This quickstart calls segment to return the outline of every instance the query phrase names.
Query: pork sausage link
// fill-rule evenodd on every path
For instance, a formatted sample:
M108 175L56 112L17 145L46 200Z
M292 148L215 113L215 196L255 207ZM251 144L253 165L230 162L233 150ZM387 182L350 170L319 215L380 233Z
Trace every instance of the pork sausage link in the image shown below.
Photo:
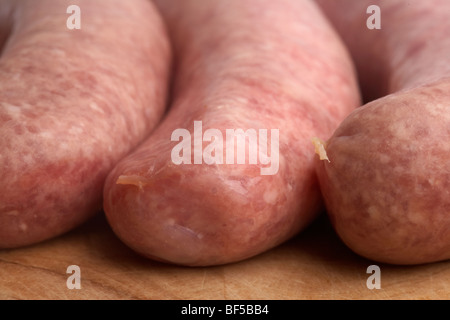
M170 64L170 45L163 22L157 10L151 2L143 0L124 1L120 0L103 1L91 0L57 1L53 0L31 1L1 1L1 12L8 16L9 25L5 25L3 30L9 30L0 62L0 247L5 248L27 245L53 237L69 230L101 210L103 186L106 176L115 163L146 137L160 119L164 111ZM80 9L80 29L69 29L67 7L77 5Z
M376 2L381 12L381 30L370 30L366 27L367 9L372 1L330 1L322 0L321 4L348 45L357 65L366 97L377 99L356 110L349 115L326 143L325 149L329 161L318 161L317 169L328 212L337 232L346 244L358 254L377 261L396 264L416 264L434 262L450 258L450 96L450 2L437 0L429 1L409 1L393 0Z
M320 212L322 203L314 170L311 137L319 133L331 133L345 116L360 103L353 67L347 52L338 37L312 1L284 0L280 1L256 0L239 1L163 0L157 2L167 22L175 52L175 75L171 108L168 115L158 128L138 150L119 163L109 176L105 185L104 206L107 217L114 231L129 246L144 256L172 263L195 266L224 264L251 257L279 244L300 231ZM261 174L269 166L260 161L250 163L251 152L247 151L244 163L238 164L236 143L236 161L228 161L230 139L223 143L210 158L204 156L214 139L225 138L227 129L267 133L279 131L279 140L268 137L267 149L280 155L273 172ZM171 139L178 129L193 135L185 150L194 149L181 165L171 157L181 140ZM199 153L195 151L199 141L195 138L206 139ZM204 135L194 132L201 124Z

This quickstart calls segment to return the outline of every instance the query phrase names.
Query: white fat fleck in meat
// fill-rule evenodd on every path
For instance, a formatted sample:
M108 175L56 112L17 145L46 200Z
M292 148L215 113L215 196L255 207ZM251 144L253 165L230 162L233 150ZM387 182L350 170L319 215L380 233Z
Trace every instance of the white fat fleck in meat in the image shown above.
M38 133L40 134L39 135L43 138L47 138L48 139L53 138L53 134L51 132L47 131L42 131Z
M61 150L69 150L70 148L70 144L69 146L66 142L62 142L61 144L60 142L60 146L59 144Z
M242 206L250 202L248 195L249 191L257 187L258 183L262 180L261 176L249 177L242 179L243 176L245 176L245 166L236 167L234 172L237 176L227 176L226 171L224 171L224 174L218 174L217 176L222 182L222 183L226 188L229 193L230 191L232 198L233 196L234 201L238 201ZM225 167L218 166L218 171Z
M58 48L54 48L49 52L51 53L57 57L66 57L67 55L65 50L62 50Z
M166 221L168 226L169 227L174 230L178 233L180 233L184 235L186 235L193 238L201 239L203 238L203 234L202 233L198 233L193 230L192 229L182 225L175 223L175 220L173 219L169 219Z
M224 184L225 184L228 186L235 192L242 195L246 195L248 192L248 190L242 186L242 185L241 181L232 179L223 179Z
M264 201L269 204L275 204L277 201L277 196L278 194L276 189L269 189L264 192L263 197Z
M175 229L180 232L192 237L194 237L200 239L204 236L201 233L197 233L193 230L189 228L178 224L174 224L173 227Z
M22 77L22 73L21 73L17 72L19 73L14 73L10 79L12 81L20 82Z
M442 122L445 118L446 120L450 119L450 113L443 111L448 109L448 105L445 105L441 103L435 103L432 108L426 108L426 111L432 116L441 120Z
M291 183L289 182L287 185L287 189L289 192L293 190L293 187Z
M79 135L83 133L84 131L84 129L80 127L76 126L72 126L68 131L69 134L75 135Z
M243 105L247 105L248 103L248 98L241 96L237 96L233 98L233 102L238 103Z
M425 215L420 211L413 210L409 210L408 215L409 222L420 226L421 225L426 225L426 220L427 216Z
M378 220L380 218L380 214L376 207L374 206L370 206L367 210L368 215L369 213L370 218L374 220Z
M391 157L388 154L382 153L380 155L379 153L379 158L381 163L383 164L387 164L391 161Z
M148 169L147 172L148 174L152 174L155 168L155 165L154 164L150 164Z
M103 114L105 114L104 110L98 106L98 104L94 102L91 102L89 105L89 106L93 111Z
M22 158L23 162L27 164L27 165L31 165L34 164L34 160L32 155L28 154L25 154Z
M6 215L13 216L17 216L19 215L19 211L17 210L13 210L6 212Z
M22 108L18 106L13 105L8 103L2 103L1 105L3 108L6 114L14 118L21 115L22 113Z

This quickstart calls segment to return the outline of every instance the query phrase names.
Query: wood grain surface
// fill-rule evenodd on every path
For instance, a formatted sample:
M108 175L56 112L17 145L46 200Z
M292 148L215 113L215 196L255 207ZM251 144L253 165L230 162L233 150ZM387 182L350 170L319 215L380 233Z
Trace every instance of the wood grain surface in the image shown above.
M450 261L417 266L395 266L378 264L355 255L337 237L324 215L306 230L288 242L267 252L248 260L228 265L202 268L181 267L154 262L136 254L123 244L112 232L104 216L100 214L82 226L63 236L29 247L11 250L0 250L0 299L182 299L204 300L209 299L281 299L285 300L310 299L322 300L327 299L450 299ZM381 289L368 289L366 283L368 278L367 267L373 264L379 265L381 272ZM66 284L68 278L67 269L69 265L78 265L81 271L81 288L69 290Z

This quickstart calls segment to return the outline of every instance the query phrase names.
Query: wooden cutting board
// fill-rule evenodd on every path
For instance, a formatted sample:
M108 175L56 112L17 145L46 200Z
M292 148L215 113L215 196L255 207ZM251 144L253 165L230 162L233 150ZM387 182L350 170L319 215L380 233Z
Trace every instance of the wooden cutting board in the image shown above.
M213 299L281 299L285 300L300 299L450 299L450 261L417 266L394 266L379 264L354 255L338 238L324 215L305 231L285 244L246 261L222 266L202 268L179 267L155 262L140 257L120 242L112 232L103 215L98 215L77 229L58 238L29 247L11 250L0 250L0 299L192 299L196 300ZM372 275L367 273L367 267L374 264L380 267L381 289L367 289L367 279ZM80 289L67 289L67 278L72 275L66 272L69 265L77 265L80 269Z

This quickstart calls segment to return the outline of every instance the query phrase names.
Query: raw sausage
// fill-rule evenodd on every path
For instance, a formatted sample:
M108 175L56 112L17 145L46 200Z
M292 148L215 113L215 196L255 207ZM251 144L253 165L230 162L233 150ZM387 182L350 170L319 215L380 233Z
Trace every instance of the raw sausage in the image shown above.
M32 244L53 237L69 230L101 210L104 180L114 164L147 136L163 115L169 78L171 53L169 40L161 17L151 2L143 0L124 1L120 0L102 1L75 0L71 1L44 0L40 1L8 1L2 0L0 10L2 16L0 36L4 43L0 64L0 249ZM81 11L79 29L69 29L67 7L77 5Z
M319 3L332 21L348 46L357 66L366 100L373 100L350 114L325 144L325 151L329 161L317 161L317 170L328 213L337 232L344 242L358 254L377 261L395 264L418 264L450 259L450 109L449 103L450 91L450 1L409 1L393 0L376 2L381 12L381 30L369 30L366 26L366 8L373 3L369 1L331 1L323 0Z
M348 53L313 1L225 0L215 1L203 0L162 0L157 2L167 22L175 52L175 74L170 111L158 128L135 152L121 161L109 175L104 189L104 209L111 227L125 243L144 256L169 263L194 266L216 265L238 261L256 255L277 245L291 237L307 226L321 211L322 203L315 173L311 137L318 134L331 134L343 118L360 103L355 74ZM238 162L238 138L224 142L228 130L240 130L249 134L245 138L248 143L243 162ZM252 153L250 132L257 133L267 149L258 149L256 163L251 161ZM213 141L223 143L213 152L207 152ZM274 163L267 163L267 150ZM184 140L180 134L190 135Z

